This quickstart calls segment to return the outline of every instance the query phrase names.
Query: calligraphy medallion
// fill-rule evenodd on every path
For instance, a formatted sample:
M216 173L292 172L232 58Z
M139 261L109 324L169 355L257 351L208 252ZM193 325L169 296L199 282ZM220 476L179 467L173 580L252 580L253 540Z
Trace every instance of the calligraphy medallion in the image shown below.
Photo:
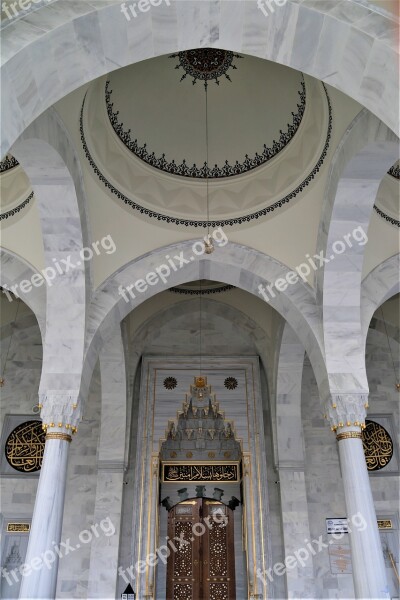
M42 428L42 423L38 420L31 420L23 423L16 427L10 434L7 439L5 446L5 455L7 460L11 467L20 472L27 473L33 473L39 471L41 468L45 444L45 433Z
M384 468L390 461L393 455L393 443L389 434L383 426L376 422L366 420L366 427L362 433L363 447L367 465L367 469L370 471L376 471Z

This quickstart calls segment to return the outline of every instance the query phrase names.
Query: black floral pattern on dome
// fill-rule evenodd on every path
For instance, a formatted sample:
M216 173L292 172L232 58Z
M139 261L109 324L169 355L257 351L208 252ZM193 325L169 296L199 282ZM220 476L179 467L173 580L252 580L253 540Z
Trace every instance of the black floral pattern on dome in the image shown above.
M165 378L163 384L166 389L171 390L177 387L177 379L174 377L170 376L170 377Z
M237 388L238 386L238 382L236 378L232 377L227 377L224 382L224 386L229 390L233 390Z
M198 167L195 163L190 166L184 158L181 163L173 159L169 162L166 158L165 153L158 157L147 149L147 143L140 145L137 139L133 139L131 128L125 131L124 124L118 120L119 111L114 111L114 105L111 98L113 92L110 88L110 81L106 81L105 92L105 99L107 112L110 123L115 133L125 146L136 156L150 166L172 175L201 179L217 179L240 175L248 172L268 162L283 150L293 138L301 124L306 106L306 93L304 76L301 82L301 88L298 92L299 100L296 113L292 113L292 123L287 125L286 131L280 130L280 136L278 141L274 140L270 148L264 143L262 153L256 152L254 156L246 154L242 162L236 161L233 166L226 159L222 166L216 165L208 165L206 161L202 166Z
M188 76L192 78L193 85L199 80L204 81L204 86L207 90L208 81L214 80L218 86L220 83L219 79L224 76L227 80L231 81L231 77L226 72L231 68L235 70L238 68L233 64L234 58L244 58L240 55L226 50L214 48L199 48L171 54L168 58L178 58L178 63L175 68L176 70L181 68L185 71L180 80L181 82Z

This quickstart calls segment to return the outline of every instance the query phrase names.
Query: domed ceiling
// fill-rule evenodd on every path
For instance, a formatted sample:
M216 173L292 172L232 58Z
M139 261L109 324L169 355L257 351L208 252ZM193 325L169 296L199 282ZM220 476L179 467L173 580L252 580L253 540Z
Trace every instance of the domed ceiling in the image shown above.
M81 118L81 138L84 151L93 171L116 200L159 219L185 225L204 226L206 215L206 179L209 179L210 207L210 221L214 224L233 224L258 218L287 204L309 185L323 165L329 146L332 124L331 108L327 91L321 83L289 68L260 59L216 49L203 49L177 53L141 62L116 71L91 85L84 101Z
M5 222L11 217L19 213L32 202L34 194L31 188L30 181L16 159L11 154L7 154L0 163L0 186L1 190L0 211L0 222Z
M272 159L291 141L300 126L305 109L306 97L303 77L297 72L271 64L266 74L264 61L245 57L231 52L215 49L201 49L178 53L156 61L150 67L147 60L128 72L124 69L112 74L107 83L107 112L115 132L131 152L149 164L169 173L189 177L226 177L246 172ZM208 110L208 125L209 169L205 166L207 157L206 138L206 103Z

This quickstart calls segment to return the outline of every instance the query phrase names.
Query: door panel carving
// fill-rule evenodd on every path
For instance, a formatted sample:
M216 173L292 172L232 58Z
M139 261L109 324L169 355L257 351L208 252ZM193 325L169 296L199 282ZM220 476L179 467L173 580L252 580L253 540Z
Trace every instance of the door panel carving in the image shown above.
M204 498L199 498L178 504L169 511L168 526L168 535L176 547L176 551L172 551L168 559L167 570L167 600L235 600L235 586L233 512L222 503Z

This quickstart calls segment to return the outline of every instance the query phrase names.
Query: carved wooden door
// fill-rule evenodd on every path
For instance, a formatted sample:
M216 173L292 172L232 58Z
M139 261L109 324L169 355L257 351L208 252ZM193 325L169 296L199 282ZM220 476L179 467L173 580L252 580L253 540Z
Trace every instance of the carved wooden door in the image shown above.
M172 549L167 563L167 600L235 600L234 540L233 535L233 512L222 503L208 499L199 498L185 501L177 505L169 511L168 535L177 550Z

